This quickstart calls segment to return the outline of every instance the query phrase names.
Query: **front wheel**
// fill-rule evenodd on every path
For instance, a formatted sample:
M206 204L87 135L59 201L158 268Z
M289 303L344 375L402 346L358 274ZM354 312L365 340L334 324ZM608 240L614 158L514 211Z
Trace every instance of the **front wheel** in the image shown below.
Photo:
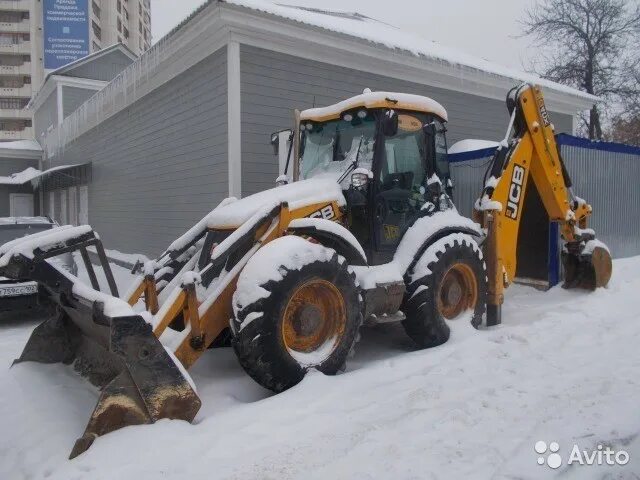
M481 323L486 310L488 280L484 261L479 246L471 236L457 233L446 236L430 245L411 271L407 273L407 290L403 307L406 318L403 323L406 332L421 349L441 345L449 339L450 329L448 322L461 320L466 311L470 313L470 324L477 329Z
M309 369L315 368L326 374L335 374L342 368L353 345L361 322L360 295L353 274L349 273L346 262L332 250L298 237L290 236L275 240L259 250L249 262L240 276L233 301L235 314L232 321L235 334L232 344L242 367L258 383L275 392L280 392L300 382Z

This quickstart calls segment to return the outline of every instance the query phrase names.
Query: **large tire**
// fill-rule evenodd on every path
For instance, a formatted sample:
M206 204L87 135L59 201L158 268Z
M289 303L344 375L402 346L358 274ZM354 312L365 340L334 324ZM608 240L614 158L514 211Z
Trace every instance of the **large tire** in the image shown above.
M246 305L239 305L237 291L234 297L234 317L232 321L232 329L235 333L232 344L242 367L258 383L275 392L281 392L299 383L309 369L314 368L326 374L335 374L342 369L354 344L362 318L359 291L353 274L349 272L345 260L330 249L312 244L314 249L322 249L325 253L319 258L304 259L294 268L286 268L287 261L274 263L273 251L278 249L294 257L297 251L309 248L309 242L301 238L290 236L272 242L256 253L245 269L252 263L263 271L268 270L277 271L281 278L264 282L255 281L254 288L266 290L266 296ZM251 277L242 279L242 289L251 288Z
M443 344L449 339L450 329L447 323L454 320L468 310L473 310L470 322L473 327L478 328L482 322L486 309L488 277L480 248L470 235L457 233L446 236L430 245L412 270L406 274L407 289L402 310L407 318L402 322L406 332L420 348L429 348Z

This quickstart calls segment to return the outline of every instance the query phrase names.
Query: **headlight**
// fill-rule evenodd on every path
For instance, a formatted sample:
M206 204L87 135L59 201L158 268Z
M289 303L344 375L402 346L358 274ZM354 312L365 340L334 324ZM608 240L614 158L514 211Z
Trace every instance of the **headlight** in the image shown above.
M351 177L351 182L353 187L358 189L362 189L366 187L368 183L369 179L369 175L365 172L354 172Z

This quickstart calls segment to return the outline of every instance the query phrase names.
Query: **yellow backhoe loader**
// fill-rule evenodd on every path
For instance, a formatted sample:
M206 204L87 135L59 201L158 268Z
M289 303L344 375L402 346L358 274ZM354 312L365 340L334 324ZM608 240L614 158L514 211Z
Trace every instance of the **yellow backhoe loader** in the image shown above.
M127 425L150 423L162 418L193 420L201 403L186 372L209 347L229 338L243 369L260 384L278 393L298 383L311 367L332 375L343 368L364 321L399 321L419 347L433 347L449 338L448 322L462 316L475 326L499 324L504 288L514 279L523 199L532 180L552 221L560 222L565 246L563 254L567 286L593 289L607 284L611 274L611 256L586 225L592 207L572 193L570 179L561 159L540 88L523 84L510 92L507 99L511 120L505 141L494 157L475 211L477 223L458 214L452 202L445 128L447 113L440 104L423 96L371 91L337 104L296 113L295 129L289 135L287 170L276 188L239 200L227 199L153 261L136 267L138 279L121 300L99 237L89 226L62 227L0 246L0 275L19 280L34 280L57 306L57 313L35 329L18 361L72 364L103 390L83 435L77 440L70 457L83 453L97 437ZM46 260L66 252L75 252L84 260L91 286ZM95 247L111 294L102 291L88 252Z

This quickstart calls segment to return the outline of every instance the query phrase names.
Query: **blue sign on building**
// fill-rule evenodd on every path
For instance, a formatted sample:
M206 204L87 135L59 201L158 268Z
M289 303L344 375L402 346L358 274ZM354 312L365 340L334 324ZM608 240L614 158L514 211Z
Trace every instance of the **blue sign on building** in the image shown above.
M89 23L88 0L43 0L44 42L44 69L56 69L81 58L89 54Z

